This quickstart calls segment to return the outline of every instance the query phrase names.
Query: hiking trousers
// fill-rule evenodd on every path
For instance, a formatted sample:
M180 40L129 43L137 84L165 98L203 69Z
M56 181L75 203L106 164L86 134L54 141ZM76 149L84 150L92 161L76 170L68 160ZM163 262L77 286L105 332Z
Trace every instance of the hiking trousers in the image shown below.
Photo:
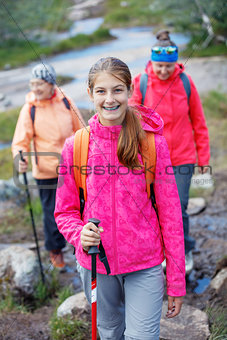
M97 274L97 326L101 340L159 340L160 326L164 289L164 279L162 267L163 266L159 265L154 267L130 273L117 275L111 275ZM82 281L86 297L90 304L91 298L91 271L84 268L78 264L78 268Z
M182 212L183 226L184 232L185 254L186 254L193 249L194 249L195 245L195 239L190 236L189 233L189 217L187 213L187 210L189 198L189 192L191 181L192 176L194 171L194 164L183 164L185 165L173 166L173 168L176 182L181 205Z
M54 250L61 249L65 247L66 242L63 236L59 231L56 224L54 217L56 190L58 179L54 178L52 179L36 179L37 184L39 189L39 193L42 206L43 214L44 233L45 239L45 248L49 251Z

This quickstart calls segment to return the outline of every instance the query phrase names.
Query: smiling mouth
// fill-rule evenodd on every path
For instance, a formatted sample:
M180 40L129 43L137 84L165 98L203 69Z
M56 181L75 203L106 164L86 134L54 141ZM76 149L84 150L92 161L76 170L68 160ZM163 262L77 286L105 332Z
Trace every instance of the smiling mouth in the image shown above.
M114 107L103 107L104 109L108 111L112 111L116 110L121 106L119 105L118 105Z

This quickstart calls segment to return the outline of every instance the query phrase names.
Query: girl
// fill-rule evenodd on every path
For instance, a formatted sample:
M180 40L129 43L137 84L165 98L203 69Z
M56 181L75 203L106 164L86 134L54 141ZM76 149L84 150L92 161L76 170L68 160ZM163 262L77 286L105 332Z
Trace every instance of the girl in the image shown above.
M97 269L97 323L100 336L102 340L110 339L115 340L129 339L140 340L159 340L160 322L164 289L163 273L161 264L166 256L167 260L167 280L168 310L167 317L171 318L179 314L185 289L184 251L181 211L175 181L167 175L166 168L171 166L166 140L161 136L163 123L159 116L151 110L141 109L137 110L128 106L128 98L132 95L131 75L127 65L119 59L110 57L100 59L90 70L88 80L88 93L98 112L89 120L90 130L88 161L89 172L86 179L87 197L83 214L81 219L79 196L76 186L73 173L69 171L73 165L73 149L74 137L67 139L62 153L63 163L64 184L57 189L55 216L59 230L76 249L76 257L86 296L90 302L91 260L87 252L90 246L99 244L101 239L105 249L111 271L111 275L106 275L105 268L98 258ZM159 213L160 227L155 212L146 191L145 170L141 171L142 161L140 150L142 141L146 136L146 131L155 133L156 160L155 177L155 194ZM100 219L102 227L98 228L87 220L93 217ZM142 119L146 115L146 122ZM162 246L163 238L164 250Z
M208 132L202 107L198 93L192 79L184 73L184 65L177 63L178 57L178 49L175 43L170 40L168 31L164 30L157 33L157 40L151 51L151 59L146 66L145 73L148 77L147 81L146 94L142 99L141 86L141 73L133 79L134 89L133 95L130 100L130 105L135 104L143 104L158 112L164 121L164 133L169 149L181 203L183 222L186 260L186 273L189 274L193 268L193 264L192 251L195 246L195 241L189 234L189 218L187 211L191 178L194 172L194 166L197 161L200 174L208 171L208 167L210 154L209 149L209 139Z

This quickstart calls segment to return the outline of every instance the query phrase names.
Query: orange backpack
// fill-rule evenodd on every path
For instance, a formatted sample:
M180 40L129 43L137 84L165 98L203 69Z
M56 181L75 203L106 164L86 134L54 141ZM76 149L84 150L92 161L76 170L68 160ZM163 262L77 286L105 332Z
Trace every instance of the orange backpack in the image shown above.
M89 142L90 130L89 126L79 130L75 133L74 146L73 156L74 172L74 176L76 184L79 194L81 203L83 206L80 211L82 216L84 204L87 199L86 180L86 173L81 171L81 166L86 168L88 157ZM154 175L156 163L156 154L154 132L146 132L146 138L144 138L141 147L141 151L143 163L146 169L145 174L148 197L149 199L152 194L151 189L153 192L153 186L150 185L154 182Z

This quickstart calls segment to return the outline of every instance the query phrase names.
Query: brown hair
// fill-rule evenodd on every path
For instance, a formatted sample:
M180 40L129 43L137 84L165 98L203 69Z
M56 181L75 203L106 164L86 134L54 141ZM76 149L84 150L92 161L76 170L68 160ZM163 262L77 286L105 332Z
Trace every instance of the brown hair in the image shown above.
M141 145L141 142L144 137L144 132L141 126L140 121L138 116L138 112L132 107L128 107L126 113L122 126L118 141L117 154L120 163L129 168L139 167L141 165L138 159L138 155L139 145ZM92 94L94 87L96 78L98 74L102 72L106 72L110 74L120 80L124 82L129 92L132 81L131 74L127 65L122 61L116 58L112 57L105 57L107 58L102 58L92 66L89 72L88 79L88 86Z
M157 38L156 42L153 47L158 46L164 47L171 46L178 46L172 41L171 40L169 34L171 33L167 30L161 30L159 31L158 31L156 35L156 40Z

